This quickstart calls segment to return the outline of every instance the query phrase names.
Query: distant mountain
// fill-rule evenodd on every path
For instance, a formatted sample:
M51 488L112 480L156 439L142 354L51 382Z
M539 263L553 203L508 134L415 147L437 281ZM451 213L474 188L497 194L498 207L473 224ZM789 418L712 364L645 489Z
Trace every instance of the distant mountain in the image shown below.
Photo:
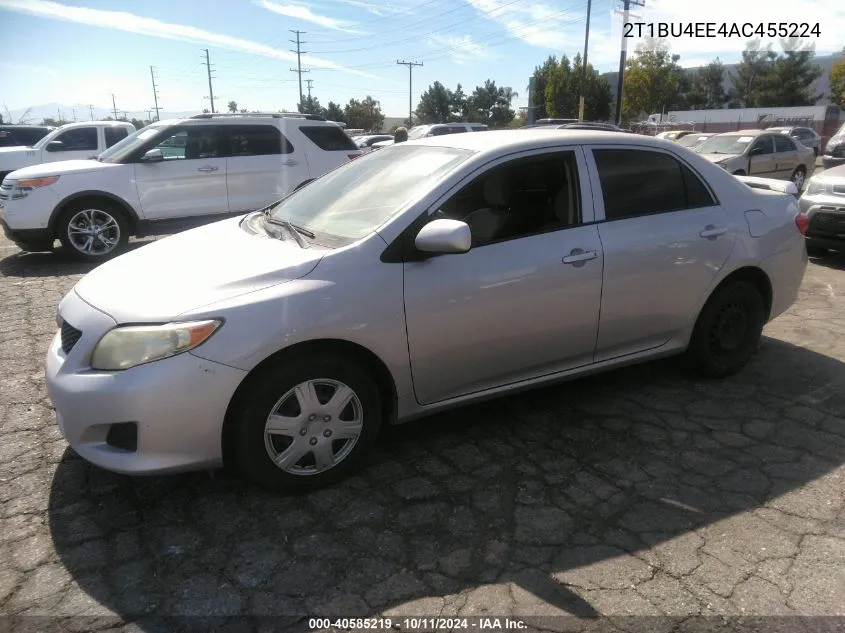
M11 121L17 123L23 117L27 123L37 124L46 118L83 121L90 120L100 120L114 116L113 109L95 106L91 107L85 104L73 104L50 103L33 106L29 108L10 110ZM160 119L175 118L180 118L198 114L202 110L188 111L180 111L160 110ZM118 109L118 117L135 118L142 120L148 120L150 116L150 111L130 111ZM7 117L7 112L3 109L0 113L5 121ZM156 112L152 111L152 115L154 118Z
M834 62L844 56L840 53L830 55L816 56L814 62L822 68L823 72L813 85L813 90L814 94L823 94L822 98L814 105L830 105L829 95L830 91L829 76L830 70ZM730 78L736 71L738 64L723 64L725 70L724 75L723 87L726 93L729 92L732 86ZM610 84L613 93L615 96L618 77L618 72L611 72L600 75L607 79ZM701 69L697 67L685 69L688 74L692 74Z

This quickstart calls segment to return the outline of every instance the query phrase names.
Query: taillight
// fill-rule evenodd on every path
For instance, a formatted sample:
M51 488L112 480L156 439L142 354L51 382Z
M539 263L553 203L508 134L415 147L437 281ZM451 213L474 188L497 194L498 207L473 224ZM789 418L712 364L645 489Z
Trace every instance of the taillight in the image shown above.
M795 219L795 223L799 231L802 235L806 235L806 233L809 227L809 219L807 215L803 213L798 213Z

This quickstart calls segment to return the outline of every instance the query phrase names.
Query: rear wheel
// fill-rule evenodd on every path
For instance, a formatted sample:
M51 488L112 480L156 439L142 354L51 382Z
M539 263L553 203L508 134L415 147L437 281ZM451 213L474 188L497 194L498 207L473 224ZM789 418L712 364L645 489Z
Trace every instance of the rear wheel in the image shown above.
M754 284L745 281L732 281L718 288L706 303L696 323L687 353L687 358L698 372L708 377L719 378L731 375L743 368L756 352L765 322L765 305L761 294Z
M259 485L275 490L295 492L320 488L340 480L362 466L377 437L382 417L381 402L377 385L364 369L350 360L338 357L300 357L273 366L255 377L240 400L240 407L235 413L234 447L236 460L242 472Z
M802 166L798 166L794 171L790 179L797 188L799 192L802 190L805 181L806 175L806 169Z

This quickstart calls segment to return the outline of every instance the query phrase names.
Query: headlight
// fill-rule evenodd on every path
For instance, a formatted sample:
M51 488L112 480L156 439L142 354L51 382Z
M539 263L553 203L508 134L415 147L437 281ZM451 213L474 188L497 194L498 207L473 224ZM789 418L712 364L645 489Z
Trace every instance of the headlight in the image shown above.
M10 195L10 199L20 199L24 198L34 189L46 186L53 184L59 180L60 176L51 176L49 177L23 179L13 182L13 187Z
M179 354L194 348L206 341L223 323L219 320L208 320L204 321L171 323L160 325L120 326L109 331L100 340L93 351L91 363L92 368L100 370L124 370L142 364L162 359Z
M805 193L807 195L813 195L825 193L827 190L827 185L819 180L815 178L811 178L808 183Z

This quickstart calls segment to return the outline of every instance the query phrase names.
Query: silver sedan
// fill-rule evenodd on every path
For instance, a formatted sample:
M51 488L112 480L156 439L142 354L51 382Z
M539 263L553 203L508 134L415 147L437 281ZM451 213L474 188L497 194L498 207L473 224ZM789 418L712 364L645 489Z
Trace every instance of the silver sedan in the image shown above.
M122 473L145 474L217 467L229 459L255 481L276 490L326 486L362 466L381 428L463 404L659 357L681 354L703 375L723 378L741 370L755 353L763 326L794 303L806 268L805 217L799 213L792 183L734 176L693 152L668 141L611 132L535 129L446 136L397 144L349 162L266 209L168 237L107 262L86 275L58 305L59 329L46 355L46 380L60 430L77 453L94 464Z

